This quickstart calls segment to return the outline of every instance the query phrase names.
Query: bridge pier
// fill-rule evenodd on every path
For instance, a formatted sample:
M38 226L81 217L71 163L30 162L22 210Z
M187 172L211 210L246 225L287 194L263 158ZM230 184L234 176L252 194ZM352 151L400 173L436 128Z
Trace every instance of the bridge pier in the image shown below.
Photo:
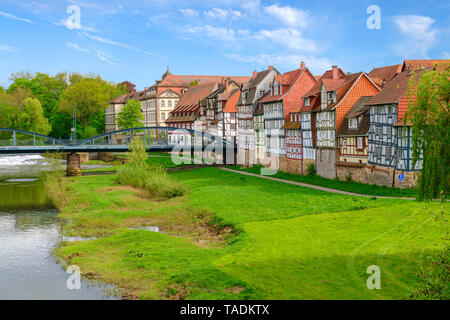
M67 154L67 167L66 172L67 176L81 176L81 167L80 163L81 163L80 159L80 155L76 153L69 153L71 154Z

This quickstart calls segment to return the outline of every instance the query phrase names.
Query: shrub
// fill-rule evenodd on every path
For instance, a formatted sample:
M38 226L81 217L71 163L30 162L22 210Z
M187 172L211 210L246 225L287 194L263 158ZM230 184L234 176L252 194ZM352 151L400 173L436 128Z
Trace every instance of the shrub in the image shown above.
M352 181L352 173L351 171L347 171L346 175L345 176L346 181L350 181L348 182Z
M122 184L146 190L150 196L159 196L167 198L172 198L184 195L187 190L181 183L169 176L164 168L160 166L151 166L145 162L147 155L143 146L139 138L134 138L131 144L131 151L128 157L130 163L122 167L117 171L116 182Z
M314 176L316 173L315 164L313 163L309 163L307 166L306 170L307 174L307 175L312 176Z

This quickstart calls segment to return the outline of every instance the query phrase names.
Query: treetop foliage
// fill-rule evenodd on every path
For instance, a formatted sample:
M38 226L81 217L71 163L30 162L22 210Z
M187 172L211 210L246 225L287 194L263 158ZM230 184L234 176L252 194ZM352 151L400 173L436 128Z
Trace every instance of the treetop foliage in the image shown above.
M422 170L419 177L418 186L420 199L435 199L440 197L441 193L448 194L450 185L450 114L449 110L450 92L450 64L448 67L431 70L432 71L420 71L420 76L413 75L410 79L407 97L409 102L406 116L404 120L405 126L409 121L412 125L412 146L413 166L423 158Z

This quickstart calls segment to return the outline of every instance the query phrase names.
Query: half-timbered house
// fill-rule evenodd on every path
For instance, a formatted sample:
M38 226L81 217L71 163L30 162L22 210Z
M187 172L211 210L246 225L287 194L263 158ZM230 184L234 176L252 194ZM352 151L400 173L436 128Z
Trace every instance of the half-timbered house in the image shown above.
M240 85L231 79L225 78L220 85L219 88L212 93L207 98L206 116L207 126L207 132L215 136L222 137L230 141L235 138L237 129L236 126L237 101L240 93Z
M263 106L264 112L264 123L266 134L266 142L267 154L279 161L279 168L283 171L291 171L294 169L288 169L289 164L286 161L285 129L281 129L289 119L291 112L304 106L302 98L317 82L316 78L302 62L299 69L294 70L275 77L270 87L270 93L265 96L260 102Z
M321 79L320 93L315 99L320 99L320 103L316 103L314 107L316 112L316 135L317 139L316 150L316 168L317 174L327 178L336 178L336 173L337 146L336 139L336 133L339 129L346 115L357 101L363 96L371 96L376 94L379 90L378 86L363 72L353 74L349 74L339 77L336 65L332 70L332 79Z
M365 178L363 169L367 163L368 159L368 133L370 121L369 107L366 103L373 97L370 96L363 96L357 101L349 112L345 117L340 127L337 132L337 160L336 165L337 173L337 177L342 180L356 180L362 182Z
M270 84L278 73L278 72L273 66L269 66L266 70L259 72L254 71L251 79L242 85L239 99L237 104L238 114L237 112L238 135L237 139L238 149L238 163L249 165L256 163L255 156L255 135L253 118L254 113L258 106L258 101L265 93L269 91Z
M326 84L330 90L336 86L342 83L346 73L336 66L326 72L318 78L318 82L307 92L303 98L303 106L300 110L301 127L302 135L303 159L303 164L305 168L312 163L315 167L316 155L316 146L317 142L316 129L316 113L321 110L320 103L321 105L321 92L323 89L324 84Z
M255 163L264 164L266 163L266 137L264 123L264 111L262 106L258 100L257 106L253 114L254 133L255 137ZM263 95L260 99L264 97Z
M420 161L412 168L412 154L410 149L411 127L403 124L403 118L408 106L407 96L408 82L413 73L409 71L403 71L396 76L393 80L386 84L382 91L372 98L368 103L370 107L369 150L368 160L370 173L370 183L390 186L399 184L399 180L395 176L402 172L405 177L404 186L413 186L417 178L417 172L421 167ZM418 79L422 73L428 70L419 70L414 73Z
M303 165L302 135L301 129L300 114L300 108L291 112L288 120L282 128L285 132L286 156L286 163L285 170L291 173L300 174L304 174Z
M184 129L197 130L195 122L200 116L200 111L206 104L206 97L218 88L218 83L208 83L203 85L198 85L190 87L182 96L174 110L169 113L169 117L165 122L167 126L175 128ZM175 130L169 132L169 142L173 144L180 143L181 139L186 139L181 137L185 135L181 130L179 131Z

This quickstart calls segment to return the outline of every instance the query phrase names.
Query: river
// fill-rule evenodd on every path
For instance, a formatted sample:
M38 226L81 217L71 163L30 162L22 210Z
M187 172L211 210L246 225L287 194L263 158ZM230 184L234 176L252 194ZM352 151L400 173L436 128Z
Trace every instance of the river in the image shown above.
M39 177L42 172L51 168L40 155L19 155L17 156L0 156L0 299L28 299L39 300L54 299L58 300L67 299L85 299L89 300L98 299L115 299L106 293L110 287L96 284L87 280L81 280L81 289L69 289L67 283L70 276L57 262L51 251L64 239L61 234L61 225L57 218L57 211L52 205L46 194L42 181Z

